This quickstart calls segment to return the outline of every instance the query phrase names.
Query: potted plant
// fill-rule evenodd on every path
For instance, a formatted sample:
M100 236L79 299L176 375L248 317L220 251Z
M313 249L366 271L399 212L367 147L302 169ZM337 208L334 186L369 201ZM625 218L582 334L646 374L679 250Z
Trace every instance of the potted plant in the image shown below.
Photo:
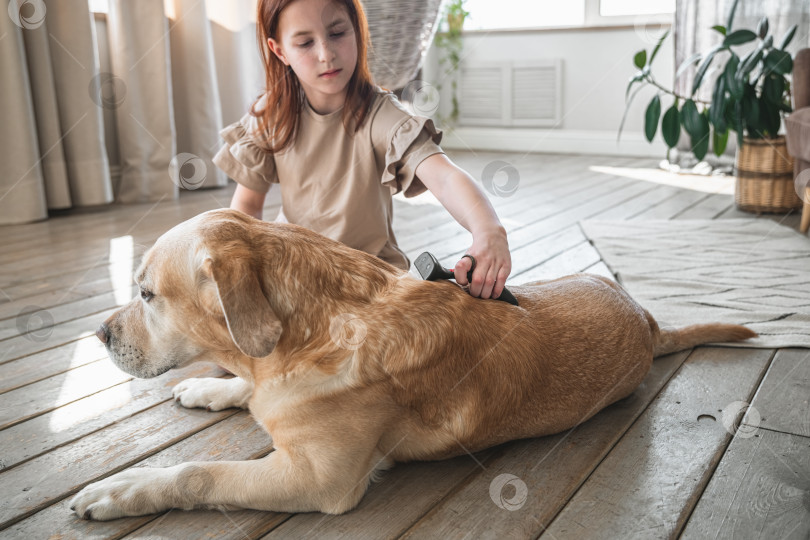
M718 25L711 28L722 36L722 41L705 53L698 53L685 60L677 70L676 79L690 66L698 64L690 95L681 95L657 82L651 73L651 65L669 32L664 33L648 56L645 49L635 54L633 61L638 70L630 80L626 92L626 115L633 98L641 88L651 84L659 90L646 107L644 129L646 138L652 142L660 123L662 136L669 150L677 145L683 129L689 137L692 151L700 161L708 153L710 142L716 155L720 156L725 150L730 131L735 131L737 139L735 202L740 209L756 212L786 212L801 206L792 184L792 161L788 155L784 136L779 134L783 114L791 112L790 74L793 66L792 57L785 50L795 34L797 26L791 27L776 46L769 32L768 18L762 17L755 32L749 29L734 29L732 25L738 1L734 0L725 26ZM708 79L709 67L720 62L726 60L713 82L710 102L695 97ZM672 103L662 115L662 95L672 97ZM755 47L744 55L738 54L739 47L754 42Z
M465 20L470 14L464 7L467 0L451 0L446 6L444 15L447 25L447 31L436 33L435 42L440 49L439 66L444 67L445 75L450 77L452 86L451 96L452 102L452 110L449 117L450 122L454 122L458 119L459 109L457 95L457 79L454 74L458 69L461 58L462 48L461 34ZM440 91L442 87L440 83L437 87Z

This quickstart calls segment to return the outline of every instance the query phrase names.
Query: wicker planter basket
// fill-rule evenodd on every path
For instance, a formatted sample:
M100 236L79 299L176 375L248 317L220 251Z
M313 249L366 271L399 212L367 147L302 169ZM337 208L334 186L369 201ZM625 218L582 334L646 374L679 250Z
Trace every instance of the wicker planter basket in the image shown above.
M773 139L754 139L745 137L742 148L738 149L736 160L736 176L735 203L741 210L757 213L786 213L792 210L801 208L803 203L796 193L793 180L793 158L788 154L784 135Z

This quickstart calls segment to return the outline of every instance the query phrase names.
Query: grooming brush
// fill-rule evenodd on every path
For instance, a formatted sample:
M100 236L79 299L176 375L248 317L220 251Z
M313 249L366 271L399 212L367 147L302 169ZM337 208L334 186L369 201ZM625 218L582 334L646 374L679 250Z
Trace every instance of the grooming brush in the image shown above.
M453 271L443 268L436 257L432 254L428 252L424 252L415 259L414 265L423 279L429 281L434 281L442 279L455 279ZM508 289L504 288L501 294L497 299L518 306L518 302ZM472 277L472 273L475 267L475 260L470 256L473 262L472 268L468 271L467 276L469 282Z

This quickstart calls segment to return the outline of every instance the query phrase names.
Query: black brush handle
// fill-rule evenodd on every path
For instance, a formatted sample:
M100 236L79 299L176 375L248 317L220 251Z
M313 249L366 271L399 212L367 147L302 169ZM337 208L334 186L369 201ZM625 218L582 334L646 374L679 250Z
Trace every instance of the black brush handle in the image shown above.
M517 299L514 296L505 286L500 295L497 299L503 301L507 302L515 306L519 306Z
M455 279L454 271L443 268L436 257L428 252L424 252L414 261L414 265L423 279L429 281L435 281L439 279ZM519 305L517 300L508 289L503 288L501 295L496 299L517 306ZM475 260L473 259L473 265L471 269L467 274L468 283L472 281L472 272L475 266Z

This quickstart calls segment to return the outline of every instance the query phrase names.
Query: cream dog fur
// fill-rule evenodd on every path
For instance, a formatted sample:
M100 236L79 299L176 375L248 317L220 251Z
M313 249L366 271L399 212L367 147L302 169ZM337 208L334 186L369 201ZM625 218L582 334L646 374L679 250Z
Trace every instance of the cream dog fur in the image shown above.
M123 370L138 377L152 377L199 360L215 361L238 376L232 379L189 379L174 387L174 396L185 407L247 407L273 438L274 452L255 461L186 463L163 469L133 468L83 488L70 505L80 517L101 520L159 512L171 508L248 508L286 512L317 511L340 514L358 505L374 473L399 461L441 459L516 439L554 434L580 424L608 405L631 394L649 370L653 357L705 343L747 339L756 335L742 326L712 324L665 330L616 283L587 273L510 288L521 306L474 298L451 282L424 282L373 257L296 226L264 222L231 210L211 210L181 224L160 237L135 274L142 294L111 316L98 331L113 361Z

